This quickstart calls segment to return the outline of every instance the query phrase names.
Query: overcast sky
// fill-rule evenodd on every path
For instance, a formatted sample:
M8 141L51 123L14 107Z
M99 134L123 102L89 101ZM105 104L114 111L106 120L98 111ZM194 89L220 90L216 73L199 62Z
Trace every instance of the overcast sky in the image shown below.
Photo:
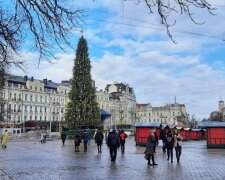
M150 14L143 1L137 5L137 0L127 0L123 4L121 0L106 0L102 1L84 0L76 0L74 4L86 9L85 23L83 26L83 35L87 40L89 48L89 55L92 65L92 78L95 80L98 90L104 89L106 85L114 81L127 83L134 89L138 103L151 103L152 106L161 106L169 103L173 103L176 95L177 102L185 104L187 110L190 115L194 114L199 118L208 118L211 112L218 109L218 102L221 98L225 99L225 40L225 25L224 21L225 17L225 2L213 0L212 3L217 9L214 16L210 15L205 11L199 10L194 10L194 18L200 22L205 22L205 25L194 25L187 17L174 14L171 17L171 23L175 17L177 24L171 28L171 32L177 44L174 44L167 35L164 27L160 25L158 14ZM27 67L26 73L18 71L12 71L18 75L23 75L34 76L35 79L41 79L46 78L58 82L72 78L72 70L77 42L81 34L79 31L74 31L74 37L71 37L74 45L74 49L69 49L65 52L60 52L56 55L58 60L52 60L53 64L42 61L39 68L37 68L37 54L28 52L23 48L23 58L27 60Z

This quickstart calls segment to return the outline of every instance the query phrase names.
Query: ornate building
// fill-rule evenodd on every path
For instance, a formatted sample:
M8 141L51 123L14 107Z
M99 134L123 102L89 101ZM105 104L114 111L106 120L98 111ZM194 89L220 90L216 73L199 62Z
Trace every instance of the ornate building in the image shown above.
M133 88L132 88L126 83L121 83L113 82L113 84L108 84L105 89L105 91L100 90L96 92L97 100L98 104L99 102L99 107L106 110L112 114L111 118L106 120L104 123L105 128L112 128L110 127L119 128L131 128L131 125L134 123L132 117L131 109L135 108L136 104L136 96L135 96Z
M133 89L128 84L124 83L119 83L115 82L112 84L108 84L105 89L105 91L96 91L97 98L100 108L104 109L111 113L111 118L105 121L105 127L108 128L112 127L119 128L130 128L133 123L138 122L158 122L168 124L182 123L183 126L188 126L188 119L189 117L184 104L179 104L175 102L174 104L168 104L164 106L158 107L152 107L150 103L144 104L136 104L136 97Z
M10 123L19 124L30 120L41 121L64 121L65 107L68 101L68 93L70 90L70 86L68 81L63 81L60 83L55 83L50 80L45 79L41 80L34 79L33 77L28 78L28 76L16 76L10 75L7 80L6 84L1 94L1 99L3 106L0 107L4 113L1 120L2 123Z
M45 79L41 80L34 79L33 77L28 78L27 76L9 76L5 87L0 95L0 106L2 114L0 117L0 123L7 123L20 124L29 120L40 121L64 121L65 109L66 105L69 101L68 94L71 88L69 81L63 81L60 83L55 83L50 80ZM158 107L152 107L150 103L144 104L137 104L134 89L126 83L120 83L114 82L111 84L106 85L105 90L96 91L97 100L99 107L111 113L111 117L104 121L105 128L128 129L136 122L157 122L170 124L174 119L185 124L189 118L185 108L185 105L176 103Z
M149 102L148 104L137 104L135 118L137 122L159 122L165 124L172 124L176 122L183 123L181 124L187 125L188 123L188 114L186 111L185 105L183 104L173 103L175 104L168 104L164 106L158 107L152 107Z

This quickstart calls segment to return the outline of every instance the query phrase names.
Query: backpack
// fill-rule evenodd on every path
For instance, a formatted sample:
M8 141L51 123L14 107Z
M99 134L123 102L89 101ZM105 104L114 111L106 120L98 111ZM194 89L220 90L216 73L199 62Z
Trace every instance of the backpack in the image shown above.
M117 138L115 134L112 134L111 137L111 145L116 146L118 145L118 141Z
M103 140L101 134L99 133L97 133L96 136L95 140L96 138L96 142L101 142Z
M122 133L120 136L121 140L124 141L126 137L127 137L125 133Z

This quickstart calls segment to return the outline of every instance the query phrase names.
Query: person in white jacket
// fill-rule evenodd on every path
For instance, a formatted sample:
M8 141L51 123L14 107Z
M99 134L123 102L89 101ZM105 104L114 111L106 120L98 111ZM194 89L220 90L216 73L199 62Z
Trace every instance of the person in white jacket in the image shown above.
M181 136L179 131L175 130L174 135L174 145L176 153L177 162L179 163L182 150L182 140L183 140L182 136Z

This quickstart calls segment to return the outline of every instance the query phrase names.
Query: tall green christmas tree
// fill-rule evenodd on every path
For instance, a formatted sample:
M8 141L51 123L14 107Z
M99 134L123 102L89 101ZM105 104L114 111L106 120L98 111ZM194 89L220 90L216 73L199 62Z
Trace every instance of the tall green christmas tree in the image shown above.
M73 73L73 77L71 81L72 88L69 94L69 97L70 101L68 104L66 113L66 117L65 117L69 128L77 128L80 126L95 126L100 124L100 118L99 109L98 105L96 101L95 88L94 81L92 80L91 73L91 68L90 61L88 53L88 47L87 42L82 36L79 40L76 52L76 57L74 61Z

